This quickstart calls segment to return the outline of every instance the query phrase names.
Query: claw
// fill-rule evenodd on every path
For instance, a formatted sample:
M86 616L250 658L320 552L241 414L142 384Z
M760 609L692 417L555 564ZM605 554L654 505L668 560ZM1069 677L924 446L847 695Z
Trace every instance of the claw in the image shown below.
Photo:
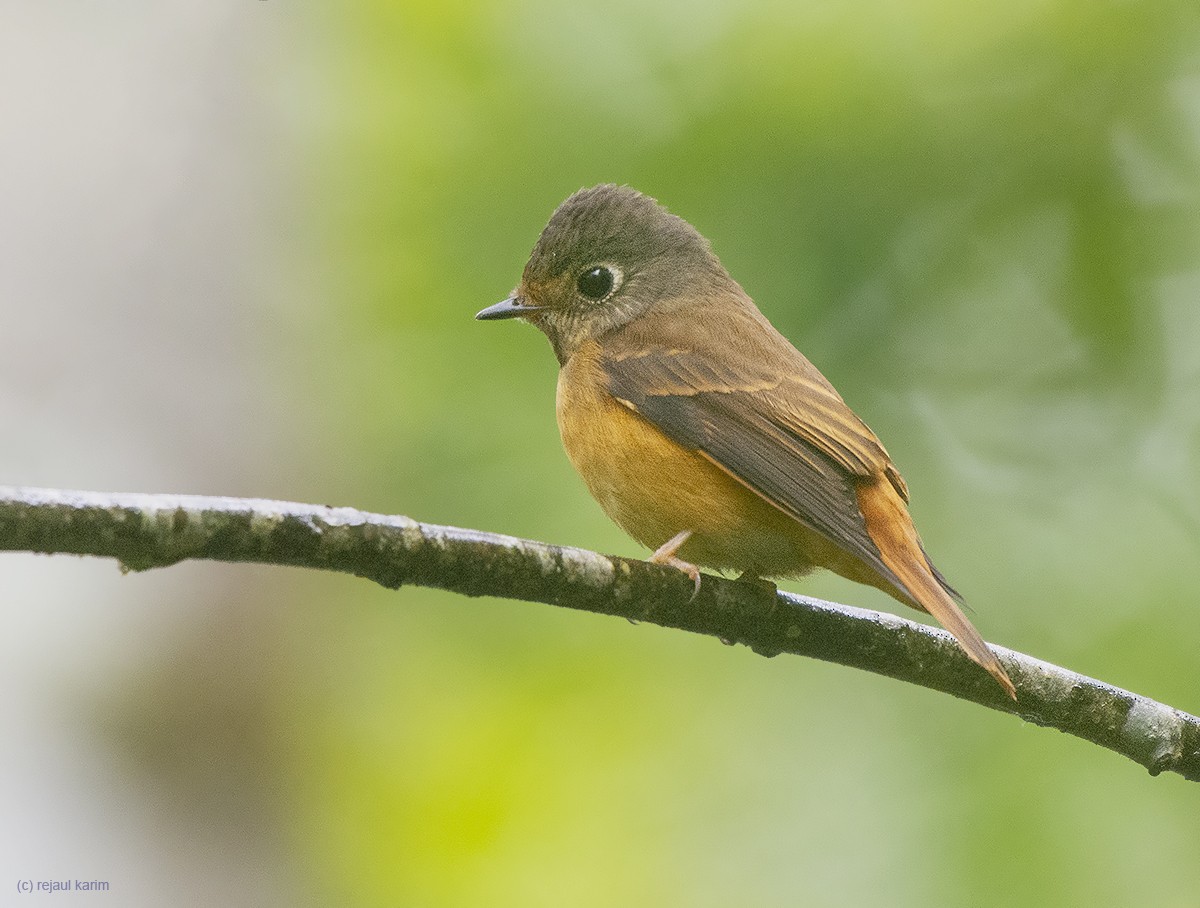
M666 565L674 567L687 575L693 582L695 588L688 602L693 601L699 593L701 582L701 575L699 570L696 566L677 557L676 553L694 532L689 529L680 532L657 549L649 559L651 563Z

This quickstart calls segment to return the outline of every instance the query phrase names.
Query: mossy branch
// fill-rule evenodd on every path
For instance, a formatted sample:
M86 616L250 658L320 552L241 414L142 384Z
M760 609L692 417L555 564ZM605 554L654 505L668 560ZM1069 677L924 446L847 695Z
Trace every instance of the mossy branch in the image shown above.
M99 493L0 487L0 550L115 557L126 568L139 571L194 559L298 566L350 573L394 589L408 584L432 587L472 596L484 595L546 603L689 631L743 644L763 655L796 654L844 664L927 687L1081 737L1130 758L1155 774L1168 770L1200 782L1200 719L1174 708L1016 652L995 648L1018 690L1014 704L987 674L967 659L946 632L891 615L769 590L768 586L743 583L706 575L694 601L691 580L673 568L484 532L426 524L405 517L278 501L191 496Z

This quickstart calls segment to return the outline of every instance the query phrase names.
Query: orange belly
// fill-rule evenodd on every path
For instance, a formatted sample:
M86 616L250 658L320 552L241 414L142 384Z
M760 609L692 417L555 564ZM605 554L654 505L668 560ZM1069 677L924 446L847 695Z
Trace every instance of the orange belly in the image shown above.
M817 565L841 571L846 555L832 543L791 518L741 484L698 453L683 448L608 393L597 359L598 349L593 343L577 351L560 372L557 400L558 423L565 451L591 493L611 519L642 544L655 549L684 529L694 533L677 554L687 562L719 569L729 569L764 577L801 576Z

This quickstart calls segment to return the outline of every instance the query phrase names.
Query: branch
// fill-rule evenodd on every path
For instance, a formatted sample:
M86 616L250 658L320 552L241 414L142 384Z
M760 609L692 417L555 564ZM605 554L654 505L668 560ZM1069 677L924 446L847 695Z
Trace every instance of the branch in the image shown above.
M0 550L116 557L125 569L139 571L194 559L300 566L349 573L395 589L407 584L438 588L472 596L488 595L557 605L680 629L744 644L760 655L799 654L851 666L924 686L1081 737L1130 758L1155 774L1168 770L1200 782L1200 719L1171 707L1019 653L994 648L1017 687L1018 699L1014 705L989 676L967 659L946 632L891 615L774 591L768 585L742 583L705 575L699 594L691 602L692 581L673 568L477 531L419 523L407 517L269 500L136 494L114 494L0 487Z

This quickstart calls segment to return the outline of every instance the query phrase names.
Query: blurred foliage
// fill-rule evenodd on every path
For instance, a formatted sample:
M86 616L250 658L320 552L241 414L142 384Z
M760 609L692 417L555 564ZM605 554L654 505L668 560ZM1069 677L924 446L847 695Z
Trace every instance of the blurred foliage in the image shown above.
M590 500L560 451L553 416L555 361L541 336L522 326L472 323L472 313L508 293L554 205L578 187L611 180L640 187L698 226L768 316L816 362L886 442L913 487L915 515L933 555L970 602L984 636L1196 711L1200 522L1200 16L1194 3L1003 2L693 3L356 2L311 9L290 35L275 88L292 150L280 206L293 226L277 306L295 332L278 367L294 389L305 455L295 482L312 498L638 556ZM516 603L467 601L418 589L386 594L338 578L307 578L284 628L288 666L275 685L283 805L298 863L324 903L364 905L1193 904L1200 825L1182 779L1151 779L1106 751L888 681L795 659L766 660L704 640ZM862 605L894 606L873 592L822 576L802 589Z

